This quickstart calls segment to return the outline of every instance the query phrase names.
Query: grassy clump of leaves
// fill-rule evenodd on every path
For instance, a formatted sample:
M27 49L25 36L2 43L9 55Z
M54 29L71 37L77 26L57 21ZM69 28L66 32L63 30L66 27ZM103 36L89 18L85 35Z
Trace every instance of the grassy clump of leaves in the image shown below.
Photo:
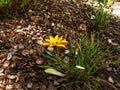
M3 17L1 18L6 17L12 17L13 16L23 8L23 6L24 6L31 0L0 0L0 17Z
M93 19L95 29L98 30L101 28L105 28L103 27L107 26L108 22L109 24L110 19L111 9L108 7L111 6L113 4L114 0L93 0L98 2L98 5L97 10L94 11L94 15L92 16L95 16L91 19Z
M103 6L100 6L96 12L95 10L95 18L93 19L94 21L95 29L97 29L97 30L104 27L109 23L110 17L108 13L106 12L105 11Z
M12 3L11 0L1 0L0 3L0 7L4 6L5 5L10 5Z
M25 4L29 2L29 0L0 0L0 7L1 7L5 5L9 5L15 2L19 2L20 3Z
M45 72L51 74L57 75L63 77L65 77L65 83L67 80L69 84L70 83L73 83L78 85L78 84L83 86L89 89L93 89L92 90L97 88L98 85L99 87L99 83L98 79L93 76L100 70L104 68L108 65L116 63L117 62L114 62L108 61L108 57L107 59L106 54L109 49L110 48L104 49L103 50L100 46L100 42L99 40L95 41L95 35L92 34L90 38L85 34L81 34L81 36L78 43L77 48L73 47L76 45L73 45L71 40L70 39L69 46L69 53L67 55L67 63L60 54L60 52L58 53L47 53L43 52L39 53L41 57L42 55L43 57L53 61L52 63L51 61L51 66L39 66L45 68ZM64 74L62 73L60 72L64 72ZM69 80L70 80L72 81L68 81Z

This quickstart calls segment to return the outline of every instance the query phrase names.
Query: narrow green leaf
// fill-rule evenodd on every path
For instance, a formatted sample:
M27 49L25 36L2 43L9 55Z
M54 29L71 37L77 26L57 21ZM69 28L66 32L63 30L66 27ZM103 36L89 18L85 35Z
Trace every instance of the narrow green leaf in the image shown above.
M64 77L66 75L60 72L55 69L51 68L47 68L49 69L45 69L45 72L49 74L58 75L56 76Z

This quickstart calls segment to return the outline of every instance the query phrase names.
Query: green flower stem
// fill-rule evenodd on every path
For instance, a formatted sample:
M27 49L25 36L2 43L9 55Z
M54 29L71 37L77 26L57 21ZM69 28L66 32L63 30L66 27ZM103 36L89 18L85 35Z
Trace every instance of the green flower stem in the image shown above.
M59 57L60 51L58 47L57 47L55 47L57 57L58 55Z

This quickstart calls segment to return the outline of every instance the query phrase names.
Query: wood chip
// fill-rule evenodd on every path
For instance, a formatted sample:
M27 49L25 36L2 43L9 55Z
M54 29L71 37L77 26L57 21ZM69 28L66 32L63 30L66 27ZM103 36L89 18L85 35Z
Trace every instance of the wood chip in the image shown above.
M43 41L41 40L37 40L37 42L36 43L40 45L44 44L43 43Z
M47 90L47 87L43 84L41 85L40 86L40 90Z
M12 90L13 86L14 85L6 85L6 90Z
M112 83L114 83L113 78L110 76L109 75L108 81Z
M7 56L7 60L10 60L12 58L12 54L14 53L9 52Z
M112 67L108 67L107 69L108 71L112 71Z
M14 75L7 75L7 78L10 79L14 79L18 76Z
M5 61L3 65L4 68L8 67L10 65L10 61Z
M30 54L29 50L22 50L22 52L21 52L23 56L28 56L26 55Z
M37 59L36 62L38 64L42 64L43 62L43 60L39 59Z
M116 42L115 42L110 43L114 46L118 46L119 44Z
M6 76L4 73L0 73L0 80L4 79Z
M23 44L19 44L18 47L20 49L24 49L24 45Z
M0 68L0 73L3 73L4 71L4 69L2 68Z

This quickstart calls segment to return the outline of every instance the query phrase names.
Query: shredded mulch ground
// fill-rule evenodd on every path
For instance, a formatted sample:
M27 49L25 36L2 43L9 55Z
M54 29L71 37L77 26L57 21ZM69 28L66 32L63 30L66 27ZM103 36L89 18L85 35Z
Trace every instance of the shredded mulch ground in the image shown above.
M47 62L43 58L38 55L38 53L46 50L46 48L42 46L44 39L45 38L51 35L63 35L67 40L71 39L73 39L76 43L79 37L80 33L87 31L89 34L92 32L98 33L99 37L104 37L103 41L105 45L103 46L112 45L113 49L112 47L110 55L111 60L115 60L119 58L120 58L120 20L116 18L112 18L110 22L107 27L100 29L100 31L95 31L92 20L89 19L86 13L90 14L89 15L93 13L93 12L92 8L84 3L84 5L81 1L81 3L76 4L72 2L58 2L60 1L55 2L52 0L43 0L41 1L37 1L37 3L31 4L31 8L29 8L26 12L25 11L21 17L15 17L11 19L4 19L0 21L0 90L57 90L58 87L61 87L60 90L85 90L81 88L83 87L77 86L79 87L74 87L74 85L64 86L63 86L61 81L62 81L59 77L51 75L44 73L44 70L36 66L39 65L43 65ZM98 76L111 83L102 82L103 86L104 87L100 87L100 90L113 90L119 90L120 88L120 65L116 65L112 66L108 66L107 69L100 71L99 75ZM80 27L82 26L80 25L85 25L85 29Z

